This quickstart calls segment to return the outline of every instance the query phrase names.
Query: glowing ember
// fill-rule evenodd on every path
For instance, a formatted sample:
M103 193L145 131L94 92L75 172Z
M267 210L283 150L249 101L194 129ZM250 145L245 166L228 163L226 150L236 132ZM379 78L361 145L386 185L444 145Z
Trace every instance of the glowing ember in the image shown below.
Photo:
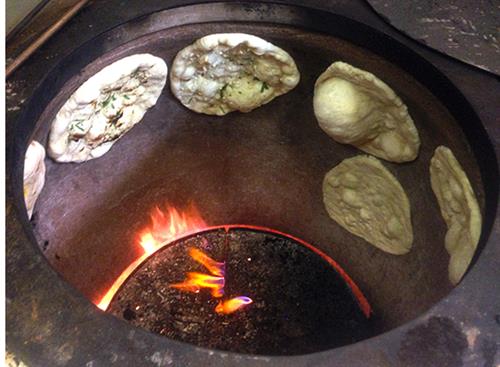
M224 289L225 281L224 277L215 276L194 272L187 272L187 279L183 282L170 285L171 287L190 292L197 293L203 288L207 288L211 290L212 296L217 298L222 297L224 293Z
M250 298L245 296L240 296L224 301L220 301L218 305L216 306L215 311L220 314L230 314L249 304L250 304L254 301Z
M192 204L186 211L180 212L173 207L168 207L166 212L161 211L159 207L155 207L151 214L151 225L140 233L138 241L144 253L131 263L119 276L101 299L97 303L97 307L103 310L106 310L114 295L132 272L148 257L155 252L176 239L191 233L197 232L207 227L207 226L195 207Z
M214 275L223 277L224 273L225 263L223 262L218 262L212 259L205 254L200 250L193 248L189 248L189 254L193 259L201 264L206 267L209 272Z

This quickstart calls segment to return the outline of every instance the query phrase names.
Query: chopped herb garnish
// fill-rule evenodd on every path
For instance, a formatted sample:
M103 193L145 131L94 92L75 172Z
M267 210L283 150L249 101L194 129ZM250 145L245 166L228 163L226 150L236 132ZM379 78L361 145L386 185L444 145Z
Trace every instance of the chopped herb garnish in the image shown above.
M260 92L263 93L265 89L266 90L270 88L269 87L267 83L265 82L263 82L261 88Z
M101 107L105 108L111 101L113 95L112 94L110 95L102 102L101 103Z
M219 106L219 107L223 114L224 112L225 114L225 111L223 107L221 106Z
M131 98L128 96L129 95L124 94L123 97L128 100Z
M82 123L83 121L81 120L77 122L74 126L78 129L83 132L84 130L83 125L82 127Z
M72 124L70 130L74 130L76 129L81 131L82 133L84 130L84 126L83 128L82 124L84 120L82 119L75 119Z

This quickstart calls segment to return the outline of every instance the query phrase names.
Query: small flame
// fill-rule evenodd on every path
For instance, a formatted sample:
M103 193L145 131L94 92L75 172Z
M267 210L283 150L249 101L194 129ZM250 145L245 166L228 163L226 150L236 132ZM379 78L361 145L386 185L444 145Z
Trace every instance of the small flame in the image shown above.
M218 298L223 296L224 292L225 281L224 277L210 275L194 272L188 272L186 280L180 283L171 284L170 287L179 289L185 291L190 292L197 293L203 288L207 288L211 290L212 296Z
M216 312L220 314L230 314L252 303L254 301L250 298L245 296L240 296L228 300L222 301L219 302L215 309Z
M194 248L190 248L188 252L191 257L196 261L205 266L210 273L217 276L224 277L225 262L218 262L209 257L200 250Z
M161 211L159 207L155 207L151 214L151 225L140 233L138 241L144 253L131 263L119 276L101 299L97 303L97 307L102 310L106 310L114 295L129 276L136 268L152 254L176 239L191 233L197 232L207 227L203 219L194 205L190 205L185 211L180 213L175 207L168 207L166 212Z
M189 248L188 253L193 259L207 268L213 275L204 274L195 272L188 272L186 280L180 283L171 284L170 287L179 289L183 291L197 293L203 288L209 288L213 297L219 298L224 295L225 277L225 263L216 261L201 251L195 248ZM220 314L230 314L247 305L253 302L251 298L243 296L239 296L225 301L220 301L214 310Z
M172 207L168 208L166 213L156 206L151 214L151 226L143 231L140 235L139 242L146 253L151 254L155 252L165 244L171 242L176 239L187 234L195 232L206 227L206 224L203 220L195 207L191 205L186 212L179 213L176 208Z

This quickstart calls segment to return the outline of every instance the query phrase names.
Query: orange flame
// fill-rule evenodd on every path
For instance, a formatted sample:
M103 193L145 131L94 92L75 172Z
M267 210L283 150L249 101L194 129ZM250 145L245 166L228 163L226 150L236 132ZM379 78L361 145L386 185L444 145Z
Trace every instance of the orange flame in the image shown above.
M180 213L173 207L168 207L166 213L155 207L151 214L151 225L140 233L138 241L144 253L131 263L120 275L96 305L102 310L106 310L114 295L134 270L153 253L175 240L188 234L197 232L207 227L204 221L194 205L192 205L185 211Z
M215 311L220 314L230 314L252 303L253 301L251 298L243 296L239 296L225 301L220 301L217 306L216 305Z
M178 238L187 234L195 232L206 227L206 224L195 207L191 205L187 212L179 213L175 207L168 207L166 214L157 207L155 207L151 215L152 226L141 232L139 241L145 252L149 254L156 252L159 248L163 247L165 243L169 243Z
M224 293L224 289L225 281L224 277L216 276L209 275L195 272L187 272L187 279L181 283L171 284L170 287L179 289L185 291L196 293L198 293L201 288L207 288L211 290L212 296L217 298L222 297Z
M224 272L225 262L218 262L209 257L201 251L195 248L190 248L188 251L190 256L196 261L205 266L210 273L214 275L224 277Z
M170 287L178 289L182 291L197 293L203 288L207 288L211 290L212 296L218 298L224 296L225 276L224 278L225 266L225 262L218 262L208 256L200 250L193 248L189 248L188 253L193 259L206 267L213 275L204 274L196 272L188 272L186 280L180 283L171 284ZM247 305L253 302L251 298L243 296L239 296L225 301L220 301L214 310L220 314L230 314Z

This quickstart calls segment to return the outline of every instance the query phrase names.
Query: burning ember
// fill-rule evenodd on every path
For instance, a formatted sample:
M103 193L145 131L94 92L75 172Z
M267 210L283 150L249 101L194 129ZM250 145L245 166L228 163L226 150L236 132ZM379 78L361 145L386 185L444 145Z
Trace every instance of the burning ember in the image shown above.
M225 280L224 276L225 272L225 262L217 262L199 250L191 247L188 251L189 255L196 261L204 266L213 275L209 275L196 272L188 272L186 280L180 283L171 284L170 287L189 292L198 293L201 289L206 288L211 290L211 295L216 298L222 297L224 293ZM230 314L247 305L253 302L251 298L244 296L240 296L224 301L220 301L214 310L220 314Z
M156 207L151 214L151 225L142 231L140 233L138 241L144 252L141 256L132 262L120 275L106 293L97 304L100 309L106 310L115 294L132 272L152 254L178 238L188 234L197 232L207 227L205 222L195 207L192 205L184 212L180 212L173 207L168 207L167 211L163 212L160 208ZM200 251L201 255L200 262L206 266L214 268L221 264L214 261L210 262L211 259L207 257ZM218 273L217 276L224 276ZM200 256L199 254L194 256Z

